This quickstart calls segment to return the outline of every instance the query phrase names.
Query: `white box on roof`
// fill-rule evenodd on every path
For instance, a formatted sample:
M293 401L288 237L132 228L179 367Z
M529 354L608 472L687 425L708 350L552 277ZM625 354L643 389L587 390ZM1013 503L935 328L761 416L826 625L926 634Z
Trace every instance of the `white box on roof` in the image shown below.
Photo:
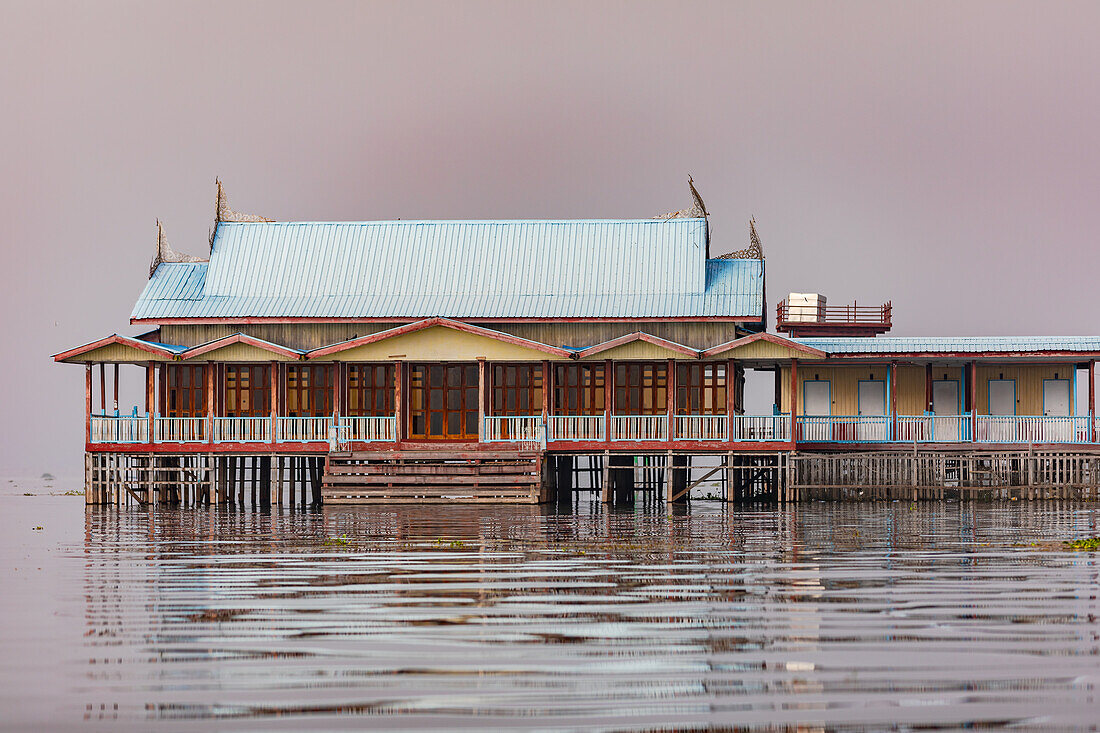
M827 299L825 295L814 293L790 293L787 302L787 322L817 322L824 320L825 310Z

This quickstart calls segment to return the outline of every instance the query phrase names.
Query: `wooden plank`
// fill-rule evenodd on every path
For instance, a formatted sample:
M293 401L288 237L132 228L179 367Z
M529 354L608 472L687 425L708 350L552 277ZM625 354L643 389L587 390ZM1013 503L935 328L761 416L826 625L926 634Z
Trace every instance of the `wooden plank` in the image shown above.
M85 393L85 443L91 443L91 424L92 402L92 383L93 379L92 374L93 366L91 362L86 365Z
M361 485L366 486L375 484L412 485L418 486L433 485L444 487L451 485L503 485L537 483L541 480L539 475L518 474L506 475L456 475L441 477L437 476L373 474L353 476L329 475L323 480L330 485Z

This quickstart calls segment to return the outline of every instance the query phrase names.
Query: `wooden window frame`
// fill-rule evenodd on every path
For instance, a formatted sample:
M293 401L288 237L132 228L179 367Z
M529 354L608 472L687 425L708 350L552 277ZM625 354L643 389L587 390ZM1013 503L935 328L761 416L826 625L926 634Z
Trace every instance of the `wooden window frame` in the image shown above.
M335 364L315 364L311 365L287 364L282 371L282 412L285 417L328 417L334 414L333 395L334 397Z
M541 363L508 363L493 363L489 365L491 392L489 404L491 416L528 416L541 415L543 403L543 368Z
M666 361L658 362L615 362L613 366L615 387L613 406L615 415L667 415L668 366Z
M224 396L222 412L226 417L271 417L271 364L225 364L222 383ZM249 395L249 410L242 410L240 406L240 395L245 393ZM248 385L243 391L240 386L240 376L246 372L249 378Z
M396 364L390 363L346 363L345 398L343 402L343 412L350 417L390 417L396 415Z
M729 376L727 366L724 362L675 363L676 375L676 415L722 415L727 413L727 397L729 386Z
M607 396L605 363L559 364L554 365L552 414L566 416L600 416L604 415ZM571 375L575 375L575 379L571 379Z
M473 442L479 440L479 389L478 364L462 362L458 363L413 363L409 369L409 438L413 440L446 440ZM433 414L441 414L442 435L434 435L430 429ZM452 432L448 417L452 414L460 414L460 433ZM459 393L459 407L448 407L449 394L452 390ZM460 379L457 385L450 385L450 374L458 372ZM434 391L440 392L440 406L432 406ZM434 386L433 377L437 373L441 374L440 386ZM417 384L418 377L422 374L426 377L425 384ZM417 430L417 419L423 420L422 430Z
M214 365L198 364L166 364L160 384L160 395L161 415L165 417L206 417L206 370ZM188 374L186 387L181 382L182 374ZM179 405L189 402L190 407L184 408Z

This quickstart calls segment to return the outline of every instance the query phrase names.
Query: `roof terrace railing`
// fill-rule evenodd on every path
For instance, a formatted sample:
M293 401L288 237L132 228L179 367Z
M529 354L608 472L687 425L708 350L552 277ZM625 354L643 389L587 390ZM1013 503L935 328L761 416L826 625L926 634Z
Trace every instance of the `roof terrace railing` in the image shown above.
M777 329L781 331L787 330L812 328L816 326L863 327L871 327L882 330L889 330L892 324L892 302L874 306L861 306L856 303L840 305L790 305L784 300L778 303L776 307Z

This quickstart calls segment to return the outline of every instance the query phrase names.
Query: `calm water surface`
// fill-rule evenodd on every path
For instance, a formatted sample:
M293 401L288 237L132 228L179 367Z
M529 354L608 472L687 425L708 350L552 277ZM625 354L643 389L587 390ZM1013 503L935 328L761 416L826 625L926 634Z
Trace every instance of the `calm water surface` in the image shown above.
M1084 504L814 504L785 509L738 510L703 501L676 516L640 509L620 514L585 504L574 514L536 507L328 507L319 512L85 508L80 497L57 496L59 489L9 483L0 497L0 547L6 568L1 599L0 727L13 730L271 730L392 729L655 730L751 727L848 729L996 727L1095 729L1100 717L1099 555L1061 551L1063 539L1100 534L1100 506Z

